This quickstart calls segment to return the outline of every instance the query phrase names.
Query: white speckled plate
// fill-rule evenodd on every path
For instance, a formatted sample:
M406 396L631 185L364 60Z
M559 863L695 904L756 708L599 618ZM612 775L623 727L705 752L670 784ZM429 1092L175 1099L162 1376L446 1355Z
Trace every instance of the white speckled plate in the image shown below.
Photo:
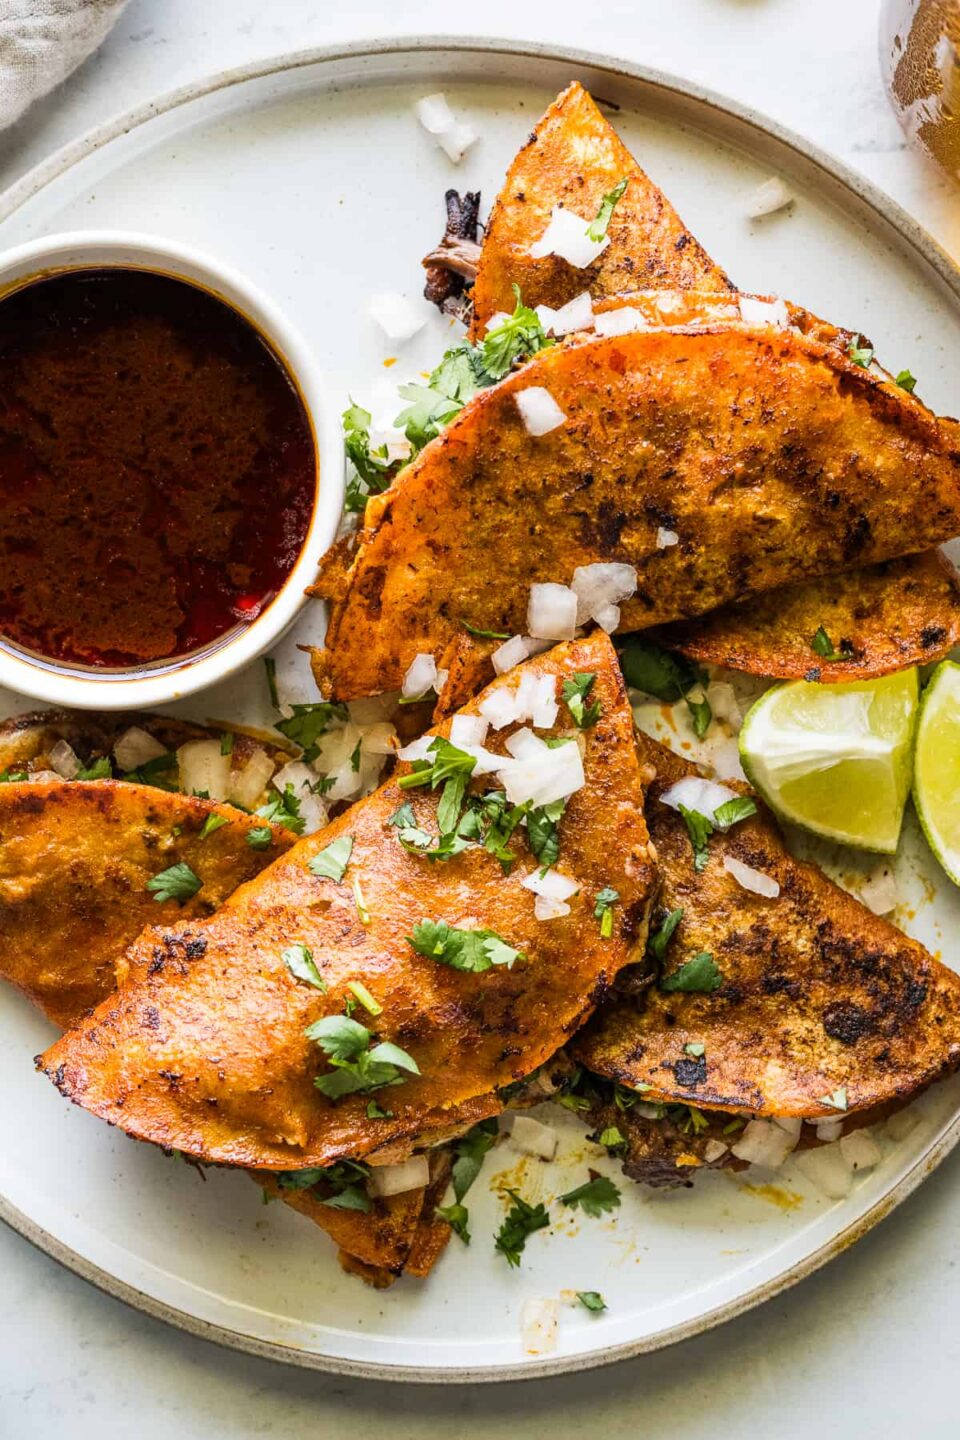
M960 356L960 277L928 238L879 194L774 126L677 81L590 56L487 42L421 40L287 56L255 69L226 74L156 102L68 147L0 199L0 246L59 230L116 226L194 242L248 274L291 311L341 390L365 398L401 372L429 367L450 330L437 316L391 370L363 304L375 289L419 290L421 256L441 232L443 189L452 184L494 194L510 159L544 105L574 76L617 106L622 135L707 247L747 289L782 293L872 337L887 365L912 369L929 404L950 411ZM433 1277L377 1294L342 1274L326 1237L280 1204L264 1208L258 1190L242 1176L212 1170L203 1184L193 1169L124 1138L63 1101L29 1063L50 1038L49 1028L17 996L0 993L0 1086L6 1114L0 1162L0 1217L80 1274L152 1314L235 1347L314 1368L410 1380L505 1379L575 1370L661 1346L730 1317L805 1275L847 1246L910 1192L958 1139L960 1088L950 1083L920 1100L918 1126L840 1203L821 1198L790 1168L771 1192L723 1175L706 1175L693 1190L650 1196L627 1184L615 1219L563 1218L530 1240L520 1271L510 1270L491 1248L503 1207L484 1183L518 1159L498 1149L471 1197L473 1244L466 1251L455 1238ZM910 825L900 870L904 925L951 961L959 905ZM548 1357L528 1357L521 1349L519 1313L526 1297L556 1295L562 1288L599 1289L609 1302L607 1313L564 1310L558 1349ZM571 1117L550 1115L565 1130L560 1161L514 1167L527 1198L547 1200L584 1178L585 1161L615 1173L585 1142ZM483 137L456 170L415 124L411 106L420 95L441 88ZM195 717L267 718L260 668L182 707ZM307 613L278 656L287 698L310 698L311 682L295 642L319 638L320 609ZM793 210L755 224L744 220L744 202L759 181L775 171L799 197ZM8 693L2 714L29 707Z

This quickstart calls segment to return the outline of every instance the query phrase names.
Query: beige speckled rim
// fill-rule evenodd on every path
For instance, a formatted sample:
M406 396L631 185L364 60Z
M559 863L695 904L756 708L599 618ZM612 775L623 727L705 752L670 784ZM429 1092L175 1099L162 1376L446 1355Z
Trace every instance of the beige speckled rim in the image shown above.
M52 181L93 152L160 115L212 93L269 76L331 62L422 55L450 57L493 56L568 66L572 74L608 75L613 83L631 82L646 108L654 108L658 99L689 117L690 123L746 148L759 137L805 170L810 180L848 203L853 199L869 214L871 223L893 241L914 251L954 299L960 301L960 270L924 229L875 186L815 146L748 108L685 80L612 58L576 49L482 37L412 37L322 47L299 51L223 72L171 92L98 127L53 154L0 196L0 223ZM320 1371L373 1379L425 1383L499 1382L541 1378L602 1366L668 1346L728 1321L789 1288L849 1248L911 1194L955 1146L960 1136L959 1113L898 1182L869 1210L798 1263L749 1292L657 1334L585 1354L486 1367L414 1367L363 1363L266 1341L204 1321L145 1294L85 1259L0 1196L0 1219L48 1255L110 1295L191 1334L255 1356Z

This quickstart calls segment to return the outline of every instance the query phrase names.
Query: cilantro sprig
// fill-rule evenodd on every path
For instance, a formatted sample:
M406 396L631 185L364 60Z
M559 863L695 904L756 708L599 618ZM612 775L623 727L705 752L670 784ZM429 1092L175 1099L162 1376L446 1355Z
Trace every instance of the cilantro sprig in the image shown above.
M596 244L605 239L614 209L626 190L629 177L623 177L614 188L603 196L596 216L594 220L587 229L587 237Z
M593 727L600 718L601 706L599 699L588 703L597 675L591 672L577 672L572 677L564 680L562 686L562 697L577 727L582 730Z
M462 971L474 973L483 973L498 965L512 968L515 961L525 959L524 954L511 946L493 931L484 929L470 930L449 926L445 921L422 920L416 924L408 941L416 953Z
M451 1174L455 1203L448 1207L438 1207L436 1213L448 1222L459 1237L466 1244L470 1244L469 1213L463 1202L466 1195L479 1174L484 1158L497 1140L498 1126L495 1117L478 1123L456 1142L454 1149L455 1158Z
M815 633L810 642L811 648L819 657L830 661L846 661L854 658L854 646L847 640L841 639L839 650L835 648L828 633L822 624Z
M675 703L681 699L685 701L695 735L700 739L704 738L712 719L712 710L704 691L707 681L706 672L682 656L674 654L639 638L631 638L621 648L620 657L623 673L628 685L667 703ZM692 692L701 691L700 698L692 698Z
M607 1177L594 1175L589 1181L559 1197L560 1202L572 1208L581 1208L586 1215L597 1219L604 1213L618 1208L621 1202L621 1192L614 1182Z
M352 1093L366 1093L403 1083L408 1076L421 1074L416 1061L406 1052L391 1042L372 1043L375 1035L366 1027L346 1015L328 1015L315 1022L304 1031L306 1038L317 1043L333 1068L315 1077L314 1083L317 1089L329 1099L335 1100Z
M527 1238L533 1233L550 1225L549 1215L542 1202L533 1207L513 1189L507 1189L507 1193L513 1202L495 1238L495 1250L504 1255L509 1265L518 1269Z
M594 908L594 917L600 921L600 930L601 938L608 939L612 937L613 931L613 907L620 899L619 892L611 887L604 887L597 895Z
M162 903L168 900L176 900L182 905L199 892L203 883L188 863L181 861L169 867L147 881L146 889L153 894L155 901Z
M366 1188L366 1183L369 1173L368 1167L357 1161L343 1160L326 1167L311 1167L301 1170L278 1173L277 1180L280 1189L288 1191L299 1191L321 1187L331 1192L321 1197L321 1202L331 1208L353 1210L368 1214L372 1206Z
M701 951L670 974L659 978L658 987L664 993L712 993L723 984L723 976L715 964L712 953Z

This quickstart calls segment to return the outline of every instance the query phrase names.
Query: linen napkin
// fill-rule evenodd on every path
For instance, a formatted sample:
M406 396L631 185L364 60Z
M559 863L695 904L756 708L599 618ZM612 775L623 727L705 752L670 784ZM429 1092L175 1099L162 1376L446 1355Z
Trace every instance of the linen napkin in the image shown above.
M0 128L13 124L33 101L59 85L103 40L119 16L128 0L0 0Z

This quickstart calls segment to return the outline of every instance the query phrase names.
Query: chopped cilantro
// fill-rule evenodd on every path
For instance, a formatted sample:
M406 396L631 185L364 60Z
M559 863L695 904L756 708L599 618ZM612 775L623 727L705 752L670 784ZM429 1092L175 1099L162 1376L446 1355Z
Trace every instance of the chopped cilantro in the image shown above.
M604 887L597 895L594 908L594 917L600 920L600 931L601 937L606 939L611 938L613 931L613 905L620 899L619 892L610 887Z
M599 1144L611 1151L615 1152L626 1149L627 1140L617 1125L605 1127L599 1134L597 1138Z
M529 810L526 815L528 841L533 854L543 867L548 868L556 864L560 851L559 822L563 815L567 801L563 799Z
M591 1180L559 1197L560 1202L574 1208L581 1208L589 1217L598 1218L605 1212L619 1207L621 1200L621 1192L614 1182L607 1177L595 1175Z
M402 1083L408 1074L417 1075L421 1072L412 1057L391 1042L382 1042L372 1045L373 1033L358 1022L344 1015L328 1015L315 1022L304 1031L305 1036L319 1045L333 1068L329 1071L314 1078L314 1085L327 1097L334 1100L350 1093L367 1092Z
M232 823L229 817L213 812L207 816L198 838L201 840L207 838L221 828Z
M350 981L347 986L357 1000L371 1016L375 1017L383 1013L383 1006L377 1001L363 982L359 981Z
M371 916L366 904L359 877L354 876L352 883L352 889L359 920L362 925L366 927L370 925L371 921Z
M0 783L17 783L27 781L29 777L27 771L23 770L17 770L5 769L0 774Z
M607 1309L606 1303L600 1292L592 1291L576 1291L576 1297L579 1302L584 1308L593 1313L599 1313Z
M291 974L298 980L308 984L322 993L327 993L328 987L314 961L312 951L301 941L281 951L281 957Z
M916 377L911 373L909 369L904 369L899 372L895 378L895 384L909 393L913 393L917 382Z
M647 953L655 960L662 961L665 955L667 947L685 911L680 907L669 912L656 930L649 935L647 943Z
M346 708L338 703L322 701L310 703L295 704L291 706L291 714L276 722L275 728L288 739L302 748L304 761L311 764L318 752L317 741L328 729L333 721L344 721L348 718Z
M857 336L856 339L851 339L848 349L848 355L853 364L861 368L868 369L873 360L875 351L866 342L862 336Z
M845 661L851 659L854 653L853 646L847 641L841 640L839 652L834 646L825 628L821 625L810 641L811 649L821 658L832 661Z
M315 875L333 880L338 883L342 881L352 853L353 839L352 835L343 834L326 846L308 861L308 869Z
M481 973L499 965L513 966L514 961L525 958L522 953L513 948L494 932L489 930L469 930L452 927L443 921L422 920L416 924L408 941L417 953L462 971Z
M409 829L416 828L416 816L410 801L404 801L401 805L390 817L387 823L399 829Z
M280 1189L298 1191L313 1188L319 1184L333 1192L322 1198L322 1203L333 1208L370 1212L371 1204L365 1187L369 1172L367 1167L359 1162L343 1160L326 1167L312 1167L297 1171L279 1172L277 1178Z
M107 756L100 756L90 766L79 768L75 779L85 781L93 781L111 778L113 773L111 759Z
M263 660L266 675L269 697L272 708L276 710L280 709L276 678L276 661L273 657L267 656Z
M690 693L698 686L705 686L707 678L703 671L683 656L675 655L641 639L630 638L620 650L621 667L628 685L667 703L674 703L683 699L687 705L695 735L700 739L704 738L712 719L712 710L705 696L696 700L690 698Z
M550 1224L549 1214L542 1203L532 1206L513 1189L508 1189L506 1193L510 1196L513 1202L495 1238L495 1249L504 1256L511 1266L518 1267L528 1236Z
M178 764L176 752L168 752L147 761L133 770L124 773L121 777L125 782L147 784L168 791L174 791L177 787L168 772L177 770Z
M266 850L272 842L273 832L269 826L251 828L246 835L246 843L252 849L259 851Z
M488 330L479 347L484 374L490 383L500 380L519 362L527 359L553 343L548 337L536 312L523 304L519 287L515 283L512 287L516 302L514 312L492 330Z
M389 460L386 444L371 450L369 431L372 419L370 412L352 402L342 415L345 452L349 467L345 507L350 512L362 511L370 494L379 494L387 488L393 476L400 467L398 462Z
M587 230L587 236L593 243L600 243L606 236L610 220L617 204L622 197L627 187L629 177L623 177L614 188L603 196L596 217Z
M724 830L757 813L757 807L755 802L751 797L739 796L723 803L715 809L713 817L714 825Z
M469 634L477 638L484 638L501 640L505 640L511 638L509 632L500 632L479 628L472 625L461 617L460 622Z
M296 797L292 784L287 783L282 795L278 795L272 800L257 809L256 816L277 823L297 834L302 834L306 824L300 813L300 800Z
M659 980L658 987L662 992L697 993L711 993L719 988L723 982L723 977L709 952L702 951L686 962L675 971Z
M562 687L562 696L577 727L581 729L590 728L596 724L601 714L600 701L594 701L587 706L586 702L595 684L596 674L589 672L577 673L570 679L564 680Z
M700 812L681 805L678 808L687 829L694 855L694 868L697 873L704 871L709 859L708 841L714 830L711 820Z
M471 1237L468 1227L469 1213L466 1207L459 1202L447 1207L436 1207L435 1214L447 1222L453 1230L465 1244L469 1244Z
M147 881L146 889L153 894L156 901L161 903L170 900L177 900L181 905L198 893L203 883L187 862L179 862L169 867Z
M498 1127L496 1119L492 1118L480 1122L457 1140L454 1149L455 1157L451 1177L456 1203L450 1207L438 1208L436 1213L448 1222L462 1241L469 1245L468 1212L462 1201L479 1174L484 1158L497 1139Z
M220 752L222 756L228 756L232 755L234 747L234 736L232 732L222 732L220 739Z
M366 1108L366 1117L369 1119L388 1119L393 1118L394 1112L386 1109L379 1105L377 1101L371 1099Z

